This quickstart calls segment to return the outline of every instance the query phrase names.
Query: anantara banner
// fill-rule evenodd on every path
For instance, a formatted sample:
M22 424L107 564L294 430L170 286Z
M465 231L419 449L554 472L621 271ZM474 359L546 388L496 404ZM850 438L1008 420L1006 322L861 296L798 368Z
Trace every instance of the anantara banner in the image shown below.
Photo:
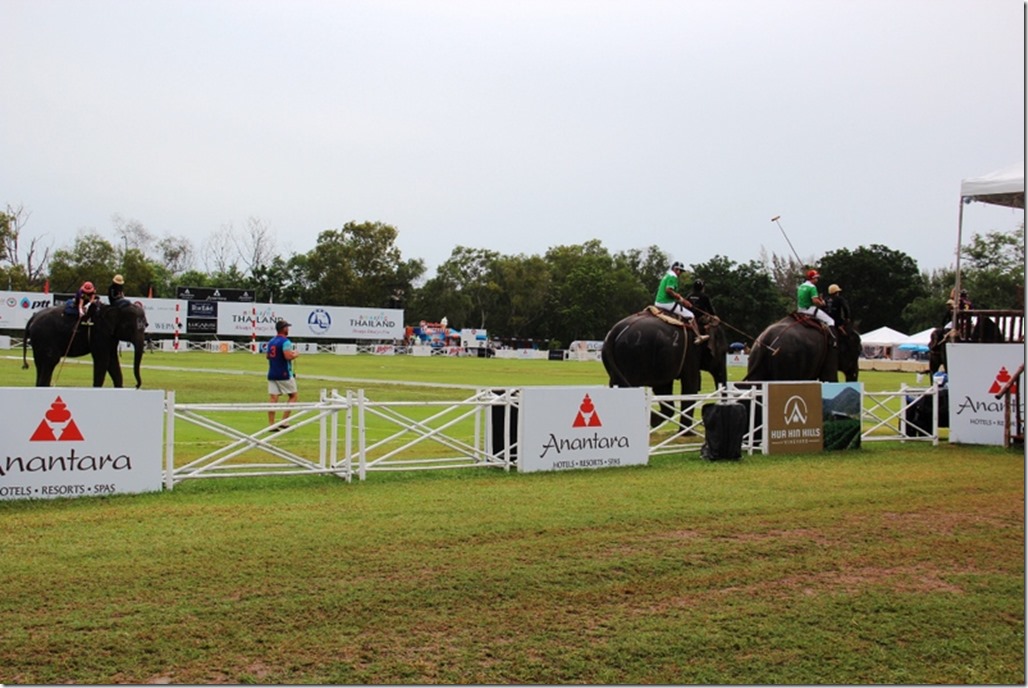
M0 438L0 499L39 499L63 497L99 496L122 493L161 491L163 445L164 393L159 390L143 390L46 387L42 388L0 388L0 410L6 429Z
M643 388L572 387L529 387L521 390L518 466L518 472L547 471L641 465L648 463L649 447L648 408Z

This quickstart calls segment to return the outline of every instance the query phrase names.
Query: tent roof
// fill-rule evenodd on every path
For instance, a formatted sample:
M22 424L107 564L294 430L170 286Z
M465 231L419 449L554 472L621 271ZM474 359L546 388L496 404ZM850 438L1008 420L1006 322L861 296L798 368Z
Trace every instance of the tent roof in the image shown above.
M1024 162L977 177L964 179L961 184L961 197L966 201L973 200L998 205L1021 208L1025 207Z
M861 334L861 343L864 345L895 345L906 341L907 335L885 326L868 333Z
M900 344L918 344L928 346L930 342L931 335L935 328L930 328L908 336L907 338L900 342Z

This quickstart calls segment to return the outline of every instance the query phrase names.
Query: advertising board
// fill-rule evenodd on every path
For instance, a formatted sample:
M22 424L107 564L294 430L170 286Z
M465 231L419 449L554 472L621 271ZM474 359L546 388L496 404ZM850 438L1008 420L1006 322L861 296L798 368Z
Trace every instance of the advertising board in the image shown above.
M4 448L0 454L0 499L40 499L62 497L100 496L122 493L161 491L164 406L164 392L157 390L49 388L0 388L0 412L8 429L0 440Z
M1019 366L1025 362L1025 348L1023 344L1002 344L948 343L946 347L949 394L949 443L959 443L1003 446L1004 440L1004 401L995 396Z
M647 464L649 451L648 410L644 388L574 387L529 387L521 390L518 472L551 471Z

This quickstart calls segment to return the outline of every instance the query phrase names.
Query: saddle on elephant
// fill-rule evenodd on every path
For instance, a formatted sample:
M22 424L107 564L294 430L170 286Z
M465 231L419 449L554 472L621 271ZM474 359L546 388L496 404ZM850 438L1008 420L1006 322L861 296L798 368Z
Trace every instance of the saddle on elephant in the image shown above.
M838 338L836 334L836 327L829 327L814 316L810 314L794 311L788 315L798 324L820 332L830 342L833 347L837 347Z
M647 312L666 323L685 328L687 325L686 320L654 305L648 305L643 312Z

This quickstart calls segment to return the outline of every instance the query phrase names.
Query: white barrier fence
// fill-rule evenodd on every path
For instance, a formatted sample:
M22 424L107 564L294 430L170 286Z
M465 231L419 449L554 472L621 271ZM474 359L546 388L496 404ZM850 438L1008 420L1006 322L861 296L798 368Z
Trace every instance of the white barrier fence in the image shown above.
M363 481L374 472L495 467L507 471L517 467L520 394L518 389L478 390L463 400L419 401L377 401L367 398L363 391L322 391L319 401L292 404L288 427L267 426L265 415L270 409L282 413L284 404L176 404L170 392L164 477L167 489L188 479L300 474L331 474L351 482L354 476ZM649 456L698 452L706 439L706 430L698 417L705 404L734 402L748 405L747 426L741 450L749 455L768 452L762 408L767 390L762 386L692 395L646 395L646 403L660 423L649 431ZM861 423L861 441L940 441L937 413L938 388L904 388L896 392L865 393ZM214 447L202 455L176 467L176 450L190 448L176 440L176 422L190 423L210 434L196 443ZM933 421L917 428L907 420L908 410L924 398L931 399ZM692 413L683 415L680 411L682 404L694 406Z
M292 404L178 404L174 392L80 388L4 388L0 403L11 425L5 437L5 458L0 456L0 499L107 494L171 489L187 479L316 474L363 480L374 472L477 468L527 471L644 464L652 456L693 452L709 445L708 458L795 451L803 439L803 452L850 445L858 433L861 440L939 441L938 403L941 392L936 388L902 388L899 392L859 394L859 385L839 392L818 383L758 383L705 394L656 396L645 390L600 387L535 387L471 390L465 398L434 401L375 401L362 391L322 391L318 401ZM734 448L718 457L707 435L702 409L732 403ZM851 411L833 424L833 443L822 442L822 407L844 395ZM798 416L795 402L808 393L806 426L786 427ZM290 415L269 426L268 413L282 414L288 409ZM738 407L748 407L744 422Z

